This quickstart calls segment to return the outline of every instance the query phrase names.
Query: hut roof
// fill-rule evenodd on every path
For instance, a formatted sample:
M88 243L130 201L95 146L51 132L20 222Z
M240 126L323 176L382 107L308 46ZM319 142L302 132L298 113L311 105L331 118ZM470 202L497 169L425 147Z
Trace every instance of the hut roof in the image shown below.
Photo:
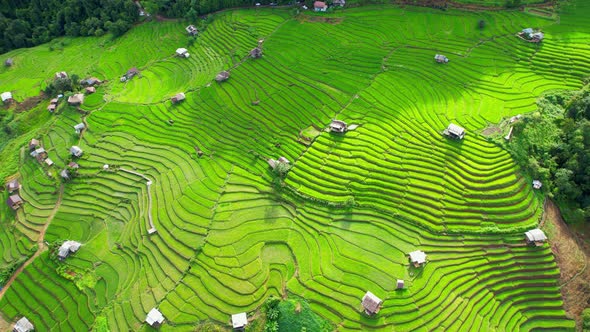
M529 35L533 33L535 31L531 28L526 28L522 30L522 33L525 34L529 34Z
M9 192L17 190L20 188L20 185L17 179L14 179L10 181L6 184L6 187Z
M145 321L150 325L152 326L156 326L162 324L164 321L164 317L161 312L157 309L156 308L152 308L149 313L148 313Z
M459 126L452 123L451 122L447 128L447 129L449 133L457 136L461 136L465 134L465 129Z
M230 75L228 71L222 71L217 75L215 79L219 82L224 81L228 79Z
M76 241L68 240L63 243L58 250L58 257L62 259L66 258L70 253L74 253L78 251L81 245L80 243Z
M70 175L67 169L63 169L60 173L60 176L65 179L69 179L70 177Z
M447 57L443 55L439 54L436 54L434 58L437 62L443 62L445 63L449 61Z
M190 25L185 28L186 32L193 35L197 33L198 33L198 31L194 25Z
M10 92L4 92L0 94L0 99L1 97L2 102L5 102L10 100L13 99L12 93Z
M95 77L93 77L85 79L80 82L83 85L87 85L91 86L102 83L103 82L99 79Z
M68 168L69 167L73 169L77 169L79 168L79 164L78 164L75 162L71 162L68 164Z
M7 66L8 67L13 65L13 58L10 58L6 59L4 63L6 67Z
M90 87L86 87L85 90L86 93L91 94L96 92L96 88L92 86L88 86Z
M540 189L542 186L542 182L539 180L533 180L532 183L534 189Z
M83 152L81 148L77 146L72 146L70 149L70 153L75 156L78 157L81 155L82 155Z
M262 56L262 49L260 47L256 47L250 51L250 56L254 58L257 58Z
M530 242L543 242L547 240L547 238L543 231L539 229L533 229L526 232L525 233L526 239Z
M56 110L57 105L55 104L50 104L49 106L48 104L47 110L48 110L52 112Z
M403 289L404 287L404 280L398 279L397 280L397 289Z
M278 162L282 163L286 163L288 164L291 162L288 159L282 156L278 158Z
M81 130L85 129L85 124L83 123L79 123L75 125L74 128L78 134Z
M327 6L325 2L321 1L315 1L314 4L314 8L326 8Z
M410 252L409 254L411 262L417 264L424 264L426 261L426 255L423 251L419 250L415 250L417 251Z
M346 0L333 0L333 4L336 5L344 6L346 2L344 1Z
M275 169L278 164L278 161L273 159L268 159L267 161L269 165L272 169Z
M330 129L333 131L339 132L343 132L347 130L347 125L344 121L338 120L332 120L330 124Z
M62 72L56 72L55 77L56 79L61 78L67 78L68 76L68 74L64 71L60 71Z
M232 321L232 325L234 329L238 328L242 328L248 324L247 315L246 313L239 313L237 314L233 314L231 317Z
M50 104L57 104L59 100L58 98L54 98L50 100Z
M13 330L16 332L28 332L34 330L34 326L33 325L27 318L23 316L22 318L17 321L15 325Z
M46 158L44 161L48 166L52 166L54 163L50 158Z
M84 94L78 93L79 94L75 94L69 97L68 98L68 103L72 105L78 105L83 103L84 99Z
M40 144L39 140L35 139L31 139L30 143L29 144L29 148L36 148Z
M365 310L366 313L370 314L374 314L378 312L383 301L369 291L368 290L364 296L363 295L362 301L362 305Z
M184 93L180 93L176 94L173 98L173 100L177 102L180 101L185 100L185 98L186 98Z
M126 75L129 76L137 75L139 73L139 69L138 71L137 67L133 67L131 68L127 71Z
M176 49L176 54L181 55L182 55L188 52L189 51L185 48L180 48Z
M19 205L23 203L22 198L17 194L13 194L15 195L10 195L7 200L7 204L10 205L8 206L14 209L18 208Z

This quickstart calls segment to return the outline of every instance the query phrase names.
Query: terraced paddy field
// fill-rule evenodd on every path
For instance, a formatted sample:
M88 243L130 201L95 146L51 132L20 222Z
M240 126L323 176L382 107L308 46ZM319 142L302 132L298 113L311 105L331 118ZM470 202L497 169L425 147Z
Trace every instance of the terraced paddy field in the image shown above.
M150 330L143 321L149 309L157 306L167 319L161 330L193 331L204 320L228 327L231 313L256 311L269 295L302 297L339 331L573 330L574 324L565 314L557 280L559 273L549 246L525 247L521 231L536 226L542 213L542 198L504 150L482 137L481 129L506 117L534 111L536 97L553 89L578 89L590 71L587 60L590 55L590 5L580 0L561 7L559 22L516 11L485 12L441 11L411 7L376 6L339 10L330 14L294 13L285 9L236 10L219 13L190 49L190 59L173 58L174 49L187 46L183 23L155 22L139 25L120 39L96 38L64 40L64 48L50 51L47 45L2 55L16 60L14 68L0 70L0 86L20 100L33 96L57 70L108 80L86 99L81 111L63 105L36 129L10 142L2 153L3 176L19 175L25 206L16 213L0 208L0 267L30 255L38 241L58 244L67 239L82 242L82 249L62 263L45 251L32 261L1 296L0 311L7 322L26 314L38 330L86 331L105 321L111 331ZM21 149L32 137L40 138L55 166L41 166ZM83 148L78 177L62 182L57 174L71 159L67 151L72 144ZM368 289L384 300L382 311L372 318L360 313L360 299ZM524 43L513 34L528 26L541 28L547 36L541 45ZM286 156L293 165L283 182L278 181L265 159ZM341 136L309 127L326 128L334 117L359 126ZM465 127L468 133L464 141L449 141L440 134L450 121ZM410 267L406 254L418 248L427 253L429 261L422 270ZM123 84L118 77L135 65L142 74ZM251 60L247 54L262 39L263 57ZM312 143L300 144L301 131L320 133ZM226 83L214 82L215 74L228 69L232 75ZM168 99L177 92L186 92L186 101L173 105ZM72 128L83 119L89 125L80 138ZM451 62L441 66L432 59L437 52L447 55ZM396 279L406 280L406 290L395 290ZM28 112L46 112L47 100ZM158 232L149 236L149 213ZM483 31L476 27L480 19L487 21Z

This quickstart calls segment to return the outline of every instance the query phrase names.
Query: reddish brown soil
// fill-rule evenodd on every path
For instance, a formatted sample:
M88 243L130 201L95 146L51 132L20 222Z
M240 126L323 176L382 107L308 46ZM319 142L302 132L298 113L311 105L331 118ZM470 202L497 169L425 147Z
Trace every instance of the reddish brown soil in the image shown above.
M565 223L562 218L558 208L552 201L548 201L546 205L546 222L543 228L547 233L550 240L551 248L556 258L556 261L560 269L560 278L559 282L564 302L564 306L567 316L575 320L579 331L581 329L581 313L587 307L590 302L590 263L590 249L587 242L583 239L583 235L577 232L573 232Z

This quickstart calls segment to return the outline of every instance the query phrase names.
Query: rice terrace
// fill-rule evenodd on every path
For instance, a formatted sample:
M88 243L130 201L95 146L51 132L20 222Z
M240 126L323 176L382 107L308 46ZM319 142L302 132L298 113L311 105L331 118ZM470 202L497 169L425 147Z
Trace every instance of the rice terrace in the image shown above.
M390 5L335 2L272 6L266 3L218 11L194 21L147 15L121 36L60 37L36 46L9 50L0 56L1 122L5 127L0 146L0 172L4 184L0 226L0 330L34 331L273 331L581 331L580 310L570 310L561 293L566 286L552 247L554 239L543 221L550 188L518 165L506 146L520 134L516 125L537 113L541 96L558 91L567 95L583 89L590 72L590 2L585 0L543 1L501 1L489 0L405 1ZM74 85L69 91L52 90L66 80Z

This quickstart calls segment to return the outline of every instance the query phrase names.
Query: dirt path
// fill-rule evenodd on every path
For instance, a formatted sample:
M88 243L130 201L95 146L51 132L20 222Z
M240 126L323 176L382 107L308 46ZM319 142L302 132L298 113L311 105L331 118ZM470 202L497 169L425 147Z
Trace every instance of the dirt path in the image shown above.
M581 330L581 313L590 301L590 270L589 266L590 258L590 250L584 247L565 223L562 218L559 209L553 201L547 200L545 206L544 225L544 229L550 240L551 248L556 258L556 261L560 269L560 275L559 282L564 303L564 308L568 317L575 319L579 330Z
M62 184L59 190L59 195L54 208L48 217L46 222L41 231L37 242L38 248L34 255L29 258L25 263L20 266L10 278L4 286L0 291L0 302L4 295L11 285L24 269L30 264L41 254L47 249L44 238L47 230L50 224L58 210L61 205L63 195L64 191L64 185Z

